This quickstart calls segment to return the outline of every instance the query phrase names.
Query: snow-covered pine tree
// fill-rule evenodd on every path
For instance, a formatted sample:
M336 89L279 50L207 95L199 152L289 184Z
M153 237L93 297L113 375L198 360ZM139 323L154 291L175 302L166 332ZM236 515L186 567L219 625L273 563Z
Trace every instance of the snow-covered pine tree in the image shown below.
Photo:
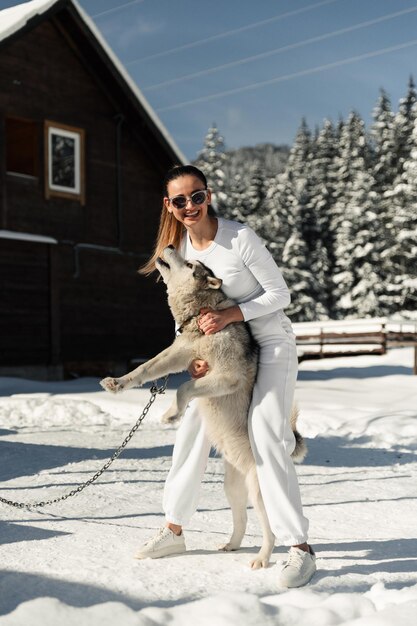
M413 230L413 208L415 211L414 196L414 182L411 175L414 170L414 153L417 138L415 128L417 116L417 95L413 79L410 77L407 94L399 103L399 110L395 117L395 164L396 168L395 177L391 186L384 191L384 204L385 208L384 219L385 231L384 235L385 247L382 255L383 269L386 275L386 292L383 296L387 313L392 314L404 308L411 308L415 306L407 295L409 291L404 284L410 285L410 263L408 257L413 247L409 237ZM411 267L411 277L413 272Z
M242 221L245 221L264 241L272 254L279 264L281 264L281 256L276 257L277 247L275 234L279 228L277 221L276 206L271 214L268 193L274 177L267 176L262 168L256 166L250 179L248 188L243 200L242 209ZM282 254L283 244L279 252ZM246 213L249 207L251 213Z
M402 309L406 311L415 311L417 306L417 117L415 118L413 132L413 147L408 158L404 163L404 170L403 177L407 186L405 191L407 198L406 209L402 215L396 215L395 224L396 231L398 229L398 240L401 246L403 258L402 265L404 271L402 283L403 285L403 296Z
M263 216L265 192L265 182L262 168L258 165L256 165L245 175L236 174L232 179L226 177L224 187L225 196L219 208L219 214L229 219L233 219L250 225L259 235Z
M378 264L377 277L382 283L383 288L379 294L379 302L374 310L384 315L389 314L398 307L398 303L401 298L402 288L393 281L392 273L389 269L385 259L393 237L393 203L392 196L395 183L398 179L399 171L403 171L403 161L399 158L398 133L395 115L392 110L390 99L382 88L373 115L374 122L371 128L372 154L372 173L374 181L375 201L377 207L379 234L382 244L380 258L374 261ZM406 115L407 107L403 103L403 115ZM403 101L412 100L412 94Z
M379 270L380 256L383 244L381 240L381 225L376 206L375 184L370 169L370 151L364 123L357 113L351 113L341 133L339 154L336 158L337 172L336 201L334 206L333 225L335 236L335 250L336 264L333 278L336 301L336 317L349 317L378 315L382 313L378 308L383 287Z
M309 158L311 147L311 133L304 118L303 119L290 152L284 172L270 180L264 203L265 209L264 230L269 234L269 247L277 263L282 263L282 256L284 247L291 234L291 217L294 213L294 205L298 206L296 183L305 173L305 164Z
M276 172L282 172L289 150L287 146L278 146L271 144L262 144L252 147L244 147L233 150L225 151L224 141L214 123L206 135L203 149L193 163L206 172L209 183L214 191L214 201L218 214L226 218L249 223L267 243L270 243L270 227L266 222L266 212L269 208L264 201L269 188L271 179L275 178Z
M226 158L224 140L219 131L215 123L209 128L204 141L204 146L194 164L203 171L208 181L208 185L212 190L212 203L215 208L221 212L222 207L227 203L227 197L225 189L225 175L224 170Z
M228 177L225 178L221 202L219 204L218 209L219 215L227 219L236 220L243 223L246 221L243 212L243 207L245 199L247 182L245 177L239 174L235 174L232 178Z
M291 292L291 303L286 311L293 321L312 321L327 318L327 313L323 308L317 297L317 281L312 271L308 247L304 237L302 225L302 203L295 205L290 220L290 229L291 233L285 244L282 255L282 271ZM300 182L298 193L301 202L303 198L302 182Z
M316 228L316 237L312 252L316 278L321 287L318 297L324 309L331 318L333 311L333 284L331 279L335 264L333 232L331 226L331 215L335 197L336 174L335 169L335 160L337 153L336 132L331 120L325 120L322 128L316 136L312 159L311 168L313 179L312 199L311 200L315 218Z
M417 302L417 119L416 117L412 134L412 146L408 156L402 164L402 172L394 182L394 187L389 196L391 211L391 220L385 234L385 248L382 254L383 267L387 277L387 292L384 296L388 312L392 314L401 311L415 310Z
M327 318L327 312L321 300L323 289L321 271L315 264L322 263L322 253L316 255L318 236L318 227L312 199L313 174L311 165L314 145L306 122L303 118L290 153L286 169L276 184L276 195L268 198L277 201L277 213L281 221L286 223L282 233L274 233L280 238L285 235L282 256L282 269L291 290L292 302L288 311L295 321L302 321Z
M372 154L372 172L375 183L375 189L379 195L383 196L386 191L391 189L398 172L397 163L397 147L395 118L389 97L385 91L381 89L379 98L373 112L373 124L370 131Z
M270 250L271 238L271 232L269 226L269 208L266 202L267 191L269 186L270 178L266 175L265 168L262 168L259 164L255 164L251 169L251 173L241 201L241 209L240 207L241 220L247 223L265 242Z
M417 115L416 102L417 104L417 94L413 77L410 75L406 97L400 100L397 114L395 116L395 133L396 147L397 175L401 178L404 162L409 158L410 153L414 146L413 133L414 126Z
M265 186L265 196L262 209L262 217L258 224L257 232L267 243L269 249L276 262L281 265L284 246L289 236L289 231L288 216L286 210L287 204L285 196L286 182L285 173L280 173L267 179Z
M265 198L265 186L264 173L259 165L255 165L251 170L250 175L246 183L244 195L242 199L242 206L241 211L243 216L250 216L258 214Z
M288 225L288 216L286 212L286 202L285 193L287 178L285 168L284 172L279 172L275 175L268 178L265 185L265 196L263 204L263 211L262 224L258 226L258 234L262 231L261 235L267 243L268 247L278 264L282 264L282 254L285 243L289 236Z

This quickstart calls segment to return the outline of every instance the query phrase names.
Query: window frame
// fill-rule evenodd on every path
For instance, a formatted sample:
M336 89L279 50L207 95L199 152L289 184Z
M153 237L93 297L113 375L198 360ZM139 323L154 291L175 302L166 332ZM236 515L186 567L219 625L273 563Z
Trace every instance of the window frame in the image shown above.
M46 200L55 197L69 199L79 201L83 206L85 203L85 131L81 128L49 120L45 120L44 125L44 172L45 194ZM53 183L52 179L53 169L52 157L53 159L52 140L53 136L58 136L68 138L74 140L74 179L75 183L73 188Z

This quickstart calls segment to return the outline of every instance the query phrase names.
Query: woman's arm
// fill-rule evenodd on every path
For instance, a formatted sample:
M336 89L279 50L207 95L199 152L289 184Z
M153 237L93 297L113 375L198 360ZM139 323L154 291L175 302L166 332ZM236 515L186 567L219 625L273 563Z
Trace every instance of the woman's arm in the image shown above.
M211 334L219 331L232 322L247 321L269 314L286 307L290 302L290 294L282 274L271 255L261 240L252 229L246 227L239 230L238 241L238 252L245 265L253 275L264 291L251 300L220 311L215 311L207 309L201 311L202 315L199 321L199 328L206 334Z
M283 309L289 305L290 301L290 293L281 272L270 253L261 240L252 229L248 227L239 232L239 252L244 263L251 272L263 289L263 293L248 302L240 303L239 306L245 321L247 321Z

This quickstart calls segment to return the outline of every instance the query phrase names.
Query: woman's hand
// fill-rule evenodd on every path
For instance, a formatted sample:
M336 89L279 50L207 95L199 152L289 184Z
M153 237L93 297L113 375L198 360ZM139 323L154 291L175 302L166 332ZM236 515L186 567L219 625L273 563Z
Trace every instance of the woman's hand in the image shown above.
M221 310L213 310L209 308L204 308L200 310L200 316L198 319L198 326L202 333L209 335L220 331L232 322L236 322L243 321L243 315L238 305Z
M199 329L205 334L212 334L218 332L224 328L224 327L233 322L243 321L243 315L238 305L219 311L208 308L201 309L198 324ZM205 376L209 370L209 366L207 362L202 359L194 359L188 368L189 373L194 380Z
M209 369L208 363L201 359L194 359L188 368L189 373L193 379L197 379L205 376Z

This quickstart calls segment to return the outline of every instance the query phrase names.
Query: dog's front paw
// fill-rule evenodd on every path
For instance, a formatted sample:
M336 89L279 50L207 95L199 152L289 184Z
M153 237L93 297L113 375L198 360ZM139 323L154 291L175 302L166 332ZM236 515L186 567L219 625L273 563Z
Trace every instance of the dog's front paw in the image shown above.
M127 388L127 382L121 378L117 378L107 377L100 381L100 385L106 390L112 393L117 393Z

